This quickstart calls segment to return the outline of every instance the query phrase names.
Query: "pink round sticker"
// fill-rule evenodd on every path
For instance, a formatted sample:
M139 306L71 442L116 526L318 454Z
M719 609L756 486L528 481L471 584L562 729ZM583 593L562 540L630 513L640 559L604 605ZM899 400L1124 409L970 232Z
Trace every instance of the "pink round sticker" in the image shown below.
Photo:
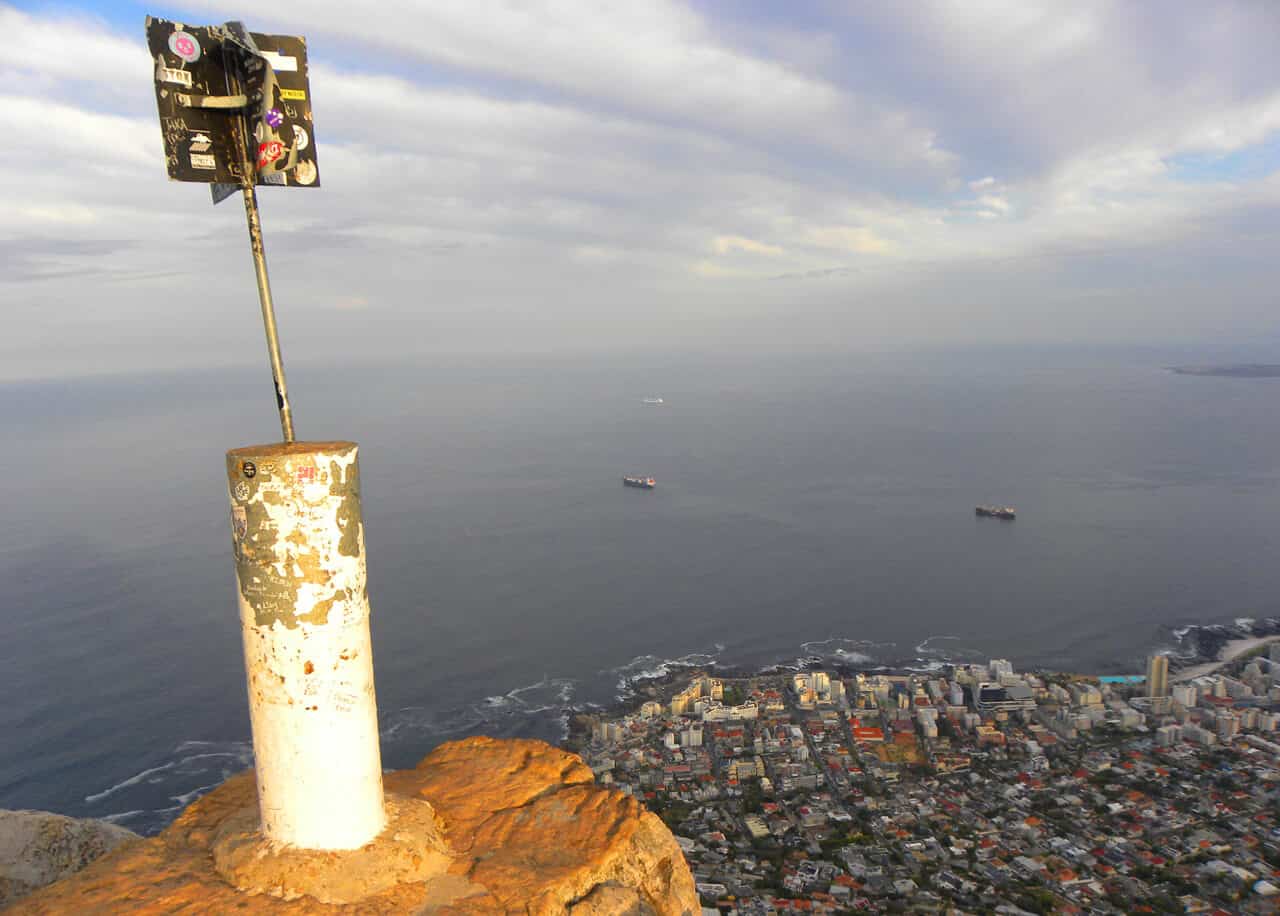
M168 45L171 52L187 63L194 63L199 59L201 52L200 44L194 36L184 31L179 30L169 34Z

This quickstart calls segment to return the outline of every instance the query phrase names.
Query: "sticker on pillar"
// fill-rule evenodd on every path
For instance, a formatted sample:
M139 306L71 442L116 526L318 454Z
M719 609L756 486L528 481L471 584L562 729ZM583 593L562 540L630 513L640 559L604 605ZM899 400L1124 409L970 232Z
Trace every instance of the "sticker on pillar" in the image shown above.
M168 46L171 52L187 63L195 63L201 57L201 48L197 39L192 35L184 31L179 30L173 32L168 39Z
M247 533L247 511L245 507L241 505L232 506L232 525L234 536L237 540L243 539Z
M256 465L251 461L243 461L241 468L244 478L251 479L256 475L257 471Z
M264 118L266 124L272 128L278 128L284 123L284 115L278 108L272 108L265 111Z
M314 163L307 160L299 161L294 171L294 177L297 182L302 185L310 185L315 182L317 175L316 167Z
M316 467L312 465L304 466L298 468L295 476L298 483L314 483L316 479Z
M280 88L280 99L287 100L302 101L306 99L306 91L298 89L292 89Z
M247 501L250 495L250 489L248 484L243 481L238 481L233 488L233 492L234 498L240 501Z
M301 152L308 147L310 140L309 136L306 130L300 126L294 124L293 128L295 147L297 151Z

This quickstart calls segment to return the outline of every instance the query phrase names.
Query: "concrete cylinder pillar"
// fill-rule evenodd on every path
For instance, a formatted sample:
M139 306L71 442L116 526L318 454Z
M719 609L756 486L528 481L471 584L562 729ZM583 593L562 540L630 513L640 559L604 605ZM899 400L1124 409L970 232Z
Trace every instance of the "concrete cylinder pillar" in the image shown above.
M327 850L356 849L371 841L385 826L356 443L347 442L294 442L240 448L227 452L227 477L262 832L268 840L305 849Z

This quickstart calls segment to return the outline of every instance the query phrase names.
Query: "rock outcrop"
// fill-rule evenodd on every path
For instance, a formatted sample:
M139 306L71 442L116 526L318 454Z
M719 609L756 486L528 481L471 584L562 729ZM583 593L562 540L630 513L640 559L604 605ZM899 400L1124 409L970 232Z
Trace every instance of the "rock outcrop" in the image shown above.
M70 876L117 846L141 838L130 830L102 821L72 818L47 812L0 810L0 908L37 889Z
M75 875L20 900L13 913L93 912L97 913L254 912L290 914L333 913L417 913L450 916L491 913L684 916L700 912L695 886L679 847L661 820L623 793L596 786L592 774L579 758L538 741L473 738L440 746L414 769L385 774L389 807L428 803L448 860L425 879L403 881L350 903L327 903L299 891L288 874L252 895L233 887L215 868L213 847L257 803L252 773L241 774L196 802L162 834L109 854ZM372 878L380 865L370 846L349 870L352 886L377 887ZM401 860L411 840L402 830L395 839ZM318 858L340 854L311 853Z

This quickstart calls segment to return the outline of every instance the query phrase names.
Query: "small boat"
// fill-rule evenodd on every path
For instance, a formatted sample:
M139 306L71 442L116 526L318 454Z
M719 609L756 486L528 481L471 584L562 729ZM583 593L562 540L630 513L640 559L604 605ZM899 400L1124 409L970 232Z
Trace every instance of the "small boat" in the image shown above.
M652 476L644 477L624 476L623 479L624 486L648 489L653 489L656 485L656 480Z
M998 506L980 505L975 508L975 514L980 517L988 517L997 518L1005 520L1014 520L1016 517L1016 511L1013 507L1005 506Z
M660 406L665 403L663 398L659 397L647 397L642 399L642 404L649 406Z

